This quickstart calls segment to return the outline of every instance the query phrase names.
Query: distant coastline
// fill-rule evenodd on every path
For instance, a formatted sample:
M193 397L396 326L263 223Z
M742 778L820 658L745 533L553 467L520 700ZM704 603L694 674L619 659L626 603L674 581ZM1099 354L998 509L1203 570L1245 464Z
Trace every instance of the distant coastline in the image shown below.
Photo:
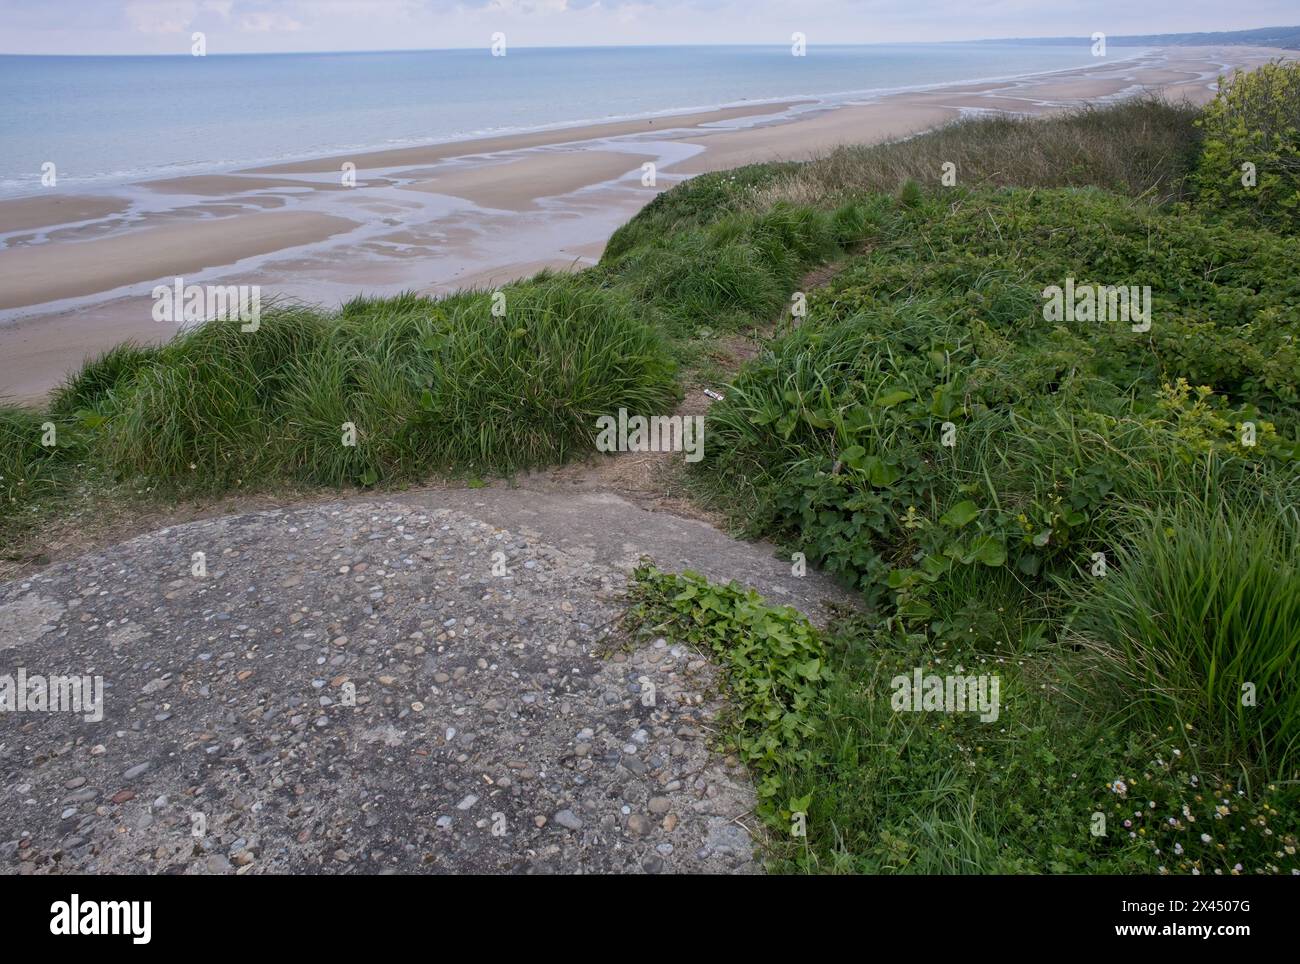
M495 59L485 50L411 51L388 53L213 55L202 57L0 57L0 89L6 90L6 110L0 118L0 198L45 193L39 161L56 163L64 190L96 190L146 179L233 171L344 153L362 153L789 101L815 101L826 106L958 83L1005 81L1096 64L1089 41L1070 48L977 44L894 44L814 47L804 56L793 56L790 46L751 47L521 48ZM1132 59L1141 52L1131 49L1107 53L1110 62Z
M1300 26L1281 26L1232 31L1193 32L1141 35L1119 35L1106 37L1108 44L1122 46L1210 46L1233 45L1287 49L1300 49ZM1084 42L1085 38L1063 36L1042 38L1002 38L979 42L1032 45L1039 44L1068 44Z

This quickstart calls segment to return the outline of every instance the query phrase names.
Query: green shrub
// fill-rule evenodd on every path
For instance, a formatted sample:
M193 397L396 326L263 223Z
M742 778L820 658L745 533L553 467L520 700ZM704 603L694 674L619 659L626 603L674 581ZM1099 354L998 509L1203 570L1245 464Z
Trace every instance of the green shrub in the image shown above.
M1238 210L1259 221L1294 233L1300 225L1300 62L1276 62L1268 64L1248 73L1236 72L1228 83L1220 79L1220 89L1197 123L1204 130L1204 147L1196 173L1200 203L1221 210Z

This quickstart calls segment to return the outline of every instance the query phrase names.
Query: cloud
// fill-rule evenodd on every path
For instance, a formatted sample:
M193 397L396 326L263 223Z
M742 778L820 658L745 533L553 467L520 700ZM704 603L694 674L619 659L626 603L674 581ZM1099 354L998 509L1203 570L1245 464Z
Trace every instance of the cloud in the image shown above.
M207 35L210 51L249 52L424 49L485 46L494 31L506 32L514 47L636 44L785 43L793 30L803 31L811 44L955 41L990 37L1085 36L1100 29L1110 35L1237 29L1297 22L1295 0L1261 0L1225 7L1221 0L1029 0L839 0L313 0L40 0L0 0L0 52L64 54L177 53L177 38L199 30Z
M285 14L265 11L244 13L239 17L238 26L239 31L253 33L292 32L303 29L303 23Z
M568 0L492 0L487 5L487 9L491 12L514 14L563 13L568 7Z
M124 7L124 13L132 28L139 32L151 34L169 34L182 32L187 29L194 19L198 11L197 4L186 0L135 0Z

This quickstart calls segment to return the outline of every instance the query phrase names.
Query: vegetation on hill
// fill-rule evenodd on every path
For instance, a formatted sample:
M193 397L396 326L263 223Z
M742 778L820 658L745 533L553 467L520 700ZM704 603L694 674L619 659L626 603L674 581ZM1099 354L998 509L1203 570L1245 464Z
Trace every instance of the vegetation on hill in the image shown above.
M697 178L661 195L614 235L599 266L575 275L544 274L494 292L356 301L332 313L283 304L264 311L257 333L211 322L160 347L119 346L71 377L43 412L0 407L0 532L39 522L75 492L125 481L171 492L294 483L386 485L435 473L504 473L590 453L600 413L669 411L679 392L678 369L721 332L776 329L709 412L696 493L861 592L865 610L818 632L796 614L691 575L639 570L629 624L645 632L670 632L718 654L735 699L734 743L755 772L776 868L836 872L1047 872L1300 873L1300 688L1295 680L1300 639L1300 294L1298 66L1277 66L1233 80L1204 113L1147 99L1040 120L974 119L897 144L842 149L812 163L759 165ZM1001 700L996 717L898 708L893 683L916 673L996 676ZM1130 292L1134 318L1081 318L1048 310L1046 292L1092 288ZM808 271L834 263L831 281L807 293L805 316L788 310Z

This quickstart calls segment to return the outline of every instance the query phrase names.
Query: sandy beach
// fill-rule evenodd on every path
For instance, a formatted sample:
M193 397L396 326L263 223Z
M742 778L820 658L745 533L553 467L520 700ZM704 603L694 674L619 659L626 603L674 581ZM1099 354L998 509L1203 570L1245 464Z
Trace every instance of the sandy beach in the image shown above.
M152 320L151 287L181 274L188 283L256 284L266 296L281 295L332 306L359 293L382 295L408 290L437 293L460 287L497 285L547 267L570 269L595 263L608 236L649 200L685 177L757 161L806 159L844 143L870 143L912 135L973 112L1043 113L1147 91L1203 102L1211 97L1214 78L1234 67L1249 68L1295 52L1228 46L1163 48L1129 59L1001 82L957 85L895 94L832 108L809 100L752 105L347 156L341 155L206 175L147 181L81 195L60 186L47 195L0 200L0 397L36 402L84 359L122 340L157 341L175 331Z

